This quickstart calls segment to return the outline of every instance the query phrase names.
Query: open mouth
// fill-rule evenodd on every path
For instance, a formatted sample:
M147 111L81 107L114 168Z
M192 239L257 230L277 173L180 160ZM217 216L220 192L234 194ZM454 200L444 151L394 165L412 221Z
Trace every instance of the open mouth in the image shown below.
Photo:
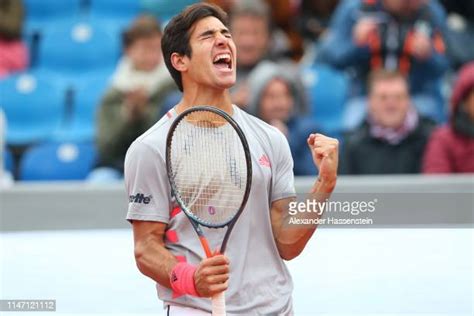
M213 64L219 69L232 69L232 64L231 55L228 53L222 53L224 54L220 54L216 55L213 61Z

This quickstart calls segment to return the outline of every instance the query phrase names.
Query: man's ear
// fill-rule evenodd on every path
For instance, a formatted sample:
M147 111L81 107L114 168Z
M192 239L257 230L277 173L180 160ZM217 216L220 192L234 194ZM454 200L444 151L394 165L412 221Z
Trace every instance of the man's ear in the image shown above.
M188 57L184 55L181 55L177 53L172 53L171 58L171 63L174 68L178 71L180 72L184 72L187 71L188 67Z

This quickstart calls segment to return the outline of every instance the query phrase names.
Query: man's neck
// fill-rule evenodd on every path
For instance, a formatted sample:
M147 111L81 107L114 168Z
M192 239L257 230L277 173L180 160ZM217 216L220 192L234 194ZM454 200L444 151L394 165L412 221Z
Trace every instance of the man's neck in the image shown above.
M184 89L183 96L181 100L176 107L178 114L189 108L195 106L202 105L213 106L218 108L228 113L228 114L232 114L233 112L232 104L229 92L227 89L223 90L199 89L189 90L191 89Z

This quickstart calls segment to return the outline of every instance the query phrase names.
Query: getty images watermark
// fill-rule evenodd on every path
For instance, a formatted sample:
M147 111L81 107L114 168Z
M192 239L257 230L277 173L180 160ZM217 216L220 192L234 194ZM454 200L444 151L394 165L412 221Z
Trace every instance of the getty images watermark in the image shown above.
M326 196L314 196L310 197L305 193L297 194L296 198L287 205L287 211L283 219L283 225L291 227L300 227L306 225L311 228L317 225L330 228L408 228L423 227L428 228L463 227L474 227L474 194L470 192L450 192L418 193L414 192L406 193L350 193L341 192L332 194L328 200Z
M289 203L287 224L292 225L370 225L374 224L374 220L371 215L376 211L376 205L379 199L375 198L367 201L337 201L325 199L324 201L319 201L315 199L308 199L301 201L293 201Z

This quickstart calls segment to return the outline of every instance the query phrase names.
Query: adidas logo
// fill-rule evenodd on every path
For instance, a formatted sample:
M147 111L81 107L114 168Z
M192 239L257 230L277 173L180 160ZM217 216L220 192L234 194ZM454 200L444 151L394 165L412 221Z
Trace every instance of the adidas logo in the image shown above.
M270 168L271 166L270 160L268 159L267 155L263 154L259 160L258 159L259 164L263 166L268 167Z

